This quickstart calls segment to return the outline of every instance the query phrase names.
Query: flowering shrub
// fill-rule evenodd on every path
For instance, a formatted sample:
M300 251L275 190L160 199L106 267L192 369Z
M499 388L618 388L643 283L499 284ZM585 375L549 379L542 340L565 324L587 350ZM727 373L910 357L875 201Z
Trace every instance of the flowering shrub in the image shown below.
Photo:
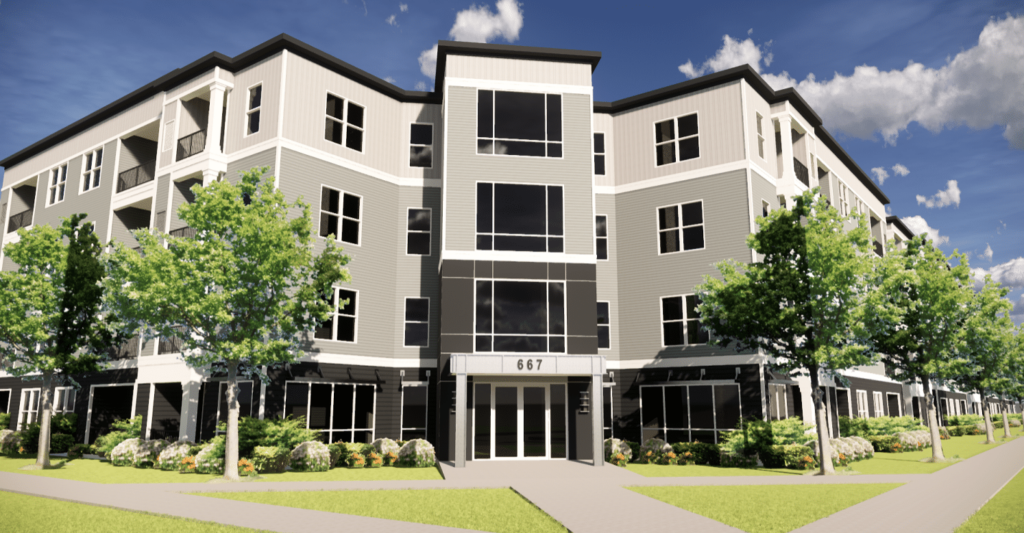
M683 442L671 444L671 450L681 457L690 452L692 459L692 464L719 466L721 461L721 451L718 445L713 443L703 443L696 441L691 443Z
M404 467L431 467L436 465L436 459L433 446L427 441L422 439L414 439L409 441L401 447L398 453L398 460L397 465Z
M657 438L652 438L645 441L640 448L639 462L646 464L657 464L660 460L661 456L666 453L674 450L665 441Z
M334 444L329 444L327 445L330 456L330 468L334 468L338 463L341 458L347 454L347 448L342 444L336 443Z
M82 443L77 443L70 447L67 452L69 461L70 460L81 458L85 453L89 453L91 449L89 445Z
M6 429L1 431L0 432L0 453L7 454L15 454L21 445L21 437L20 433Z
M818 463L811 455L806 455L799 459L798 467L803 470L814 469L818 468Z
M347 459L346 464L351 468L362 468L366 466L366 461L363 455L357 452L350 454Z
M942 427L943 428L939 428L940 438L942 440L947 440L951 438L949 432L946 428Z
M374 451L369 453L366 458L366 468L377 468L383 466L383 459L378 453Z
M629 461L627 457L622 453L618 452L607 458L608 462L616 466L622 467L626 467Z
M225 437L222 435L214 438L195 456L196 464L196 472L204 474L223 474L225 465Z
M666 465L678 465L678 456L672 451L668 451L660 457L659 464Z
M134 438L138 439L141 435L142 415L138 415L130 419L118 420L112 423L112 427L113 431L99 437L94 444L93 447L97 455L108 456L112 453L113 449L126 440Z
M182 458L178 465L178 469L180 473L196 473L196 458L193 456L187 456Z
M604 450L605 456L609 462L612 462L611 456L620 454L624 456L626 463L627 463L632 459L633 451L627 442L614 438L604 440Z
M127 466L134 465L135 461L135 457L138 452L140 438L130 438L119 443L109 454L110 462L115 466Z
M848 457L844 453L840 453L833 458L833 467L844 467L849 465L850 461Z
M193 443L185 442L178 442L166 446L158 455L155 463L155 467L160 469L169 471L178 469L180 463L182 459L190 455L189 451Z
M291 469L298 471L323 472L330 470L330 452L326 445L318 441L308 441L298 445L291 453Z
M257 472L253 463L248 460L243 458L239 460L237 464L240 475L252 477L257 477Z
M260 473L280 473L285 471L290 462L291 452L288 448L268 446L258 446L253 449L252 456L252 461L255 469Z
M140 439L136 448L133 465L138 468L153 467L157 462L162 451L168 447L169 443L163 440L142 440Z
M689 451L686 451L679 455L678 464L685 465L691 465L695 464L695 459L693 453Z
M373 441L372 445L376 453L383 457L385 457L389 452L393 452L397 458L400 447L395 441L385 438L380 438Z
M382 458L385 466L396 466L398 459L398 454L394 452L387 452Z

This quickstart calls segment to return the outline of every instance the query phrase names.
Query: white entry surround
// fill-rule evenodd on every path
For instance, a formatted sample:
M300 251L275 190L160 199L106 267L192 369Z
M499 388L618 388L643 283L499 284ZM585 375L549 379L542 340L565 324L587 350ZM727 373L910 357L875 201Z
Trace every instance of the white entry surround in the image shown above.
M465 467L466 454L467 416L466 401L468 393L467 375L537 377L564 376L588 376L592 378L590 396L595 400L591 402L592 438L594 466L604 466L603 441L603 379L607 366L605 357L600 355L573 355L542 353L509 353L505 354L452 354L450 361L451 372L456 376L456 420L455 443L455 467Z

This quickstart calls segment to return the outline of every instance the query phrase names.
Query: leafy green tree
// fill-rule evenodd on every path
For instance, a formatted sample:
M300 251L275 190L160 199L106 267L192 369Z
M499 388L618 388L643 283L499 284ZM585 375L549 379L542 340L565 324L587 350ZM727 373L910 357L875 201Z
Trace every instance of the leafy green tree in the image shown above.
M239 374L267 380L261 366L294 361L303 354L302 346L314 329L330 316L329 296L335 284L351 281L345 266L349 259L327 238L325 250L314 257L314 238L309 205L300 199L290 206L271 178L263 179L266 168L244 172L238 185L221 180L204 187L194 186L195 202L179 208L179 215L196 233L195 237L175 237L146 230L134 232L141 246L141 254L118 244L110 258L108 287L115 310L138 327L146 338L180 338L185 363L196 368L212 365L226 369L228 411L224 478L238 480Z
M871 349L857 339L859 305L865 291L864 282L870 267L869 232L862 216L855 216L856 227L844 230L844 220L815 189L795 198L793 210L779 209L757 219L760 229L746 238L748 246L763 256L763 260L748 265L729 260L716 264L723 280L707 276L697 290L702 300L700 307L701 322L712 335L712 344L727 346L732 342L738 350L758 350L767 355L773 368L786 373L809 373L817 422L821 474L834 474L820 376L871 362Z
M49 467L52 404L54 387L69 382L75 385L72 375L96 370L107 357L106 351L116 339L108 321L96 320L102 306L104 267L101 260L102 248L91 223L80 224L86 215L79 214L63 219L60 228L43 225L18 230L20 241L6 246L6 255L20 266L16 271L0 272L0 369L17 376L39 375L41 382L40 430L36 465L42 468Z
M889 253L877 264L864 310L864 323L869 336L897 381L922 382L928 423L932 441L932 462L944 461L932 388L932 381L944 382L955 374L954 355L961 353L972 294L968 279L969 267L965 256L955 251L948 257L922 234L906 242L905 249L898 249L890 242ZM955 266L950 262L955 259L959 263Z

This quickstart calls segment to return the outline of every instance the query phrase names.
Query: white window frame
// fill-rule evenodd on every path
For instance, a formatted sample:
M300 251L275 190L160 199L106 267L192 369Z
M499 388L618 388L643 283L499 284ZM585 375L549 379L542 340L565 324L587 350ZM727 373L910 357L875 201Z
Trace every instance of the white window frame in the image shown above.
M325 91L324 106L323 116L325 120L331 120L338 122L342 125L342 136L340 145L324 137L323 140L328 143L355 151L359 153L366 153L366 143L367 139L366 135L367 115L368 111L366 106L355 101L350 98L343 97L329 90ZM332 96L342 101L343 107L343 115L344 119L340 121L336 118L327 114L326 105L328 95ZM351 127L363 133L362 143L359 150L354 149L347 146L348 133L348 127ZM349 123L349 105L355 105L362 108L363 112L363 126L356 126ZM322 135L324 126L320 126Z
M247 137L258 134L262 129L263 124L261 111L263 98L262 90L261 88L260 101L260 105L252 108L248 107L251 105L251 94L252 90L263 86L263 80L248 87L245 92L246 110L244 117L243 132L245 132L243 137ZM250 132L249 130L250 116L255 113L260 113L258 130Z
M331 385L331 396L330 411L327 416L329 429L314 429L315 431L326 432L333 438L333 433L337 431L349 433L349 438L354 438L354 433L370 431L371 435L370 441L376 440L377 416L377 385L370 383L362 383L300 379L287 380L284 385L285 392L283 404L287 410L288 383L302 383L307 385L306 413L305 418L307 424L306 428L309 429L309 414L311 406L311 399L312 385ZM351 419L353 428L347 430L341 429L333 430L335 385L353 386L352 410ZM373 427L357 429L355 427L356 391L359 386L372 387L373 393Z
M18 431L22 431L28 426L38 421L41 398L41 388L23 388L21 391L16 429Z
M596 136L599 135L601 136L603 141L602 144L604 144L607 142L607 138L605 132L594 132L595 138L595 143L593 157L594 155L594 175L607 175L607 156L608 152L607 150L607 146L605 145L603 151L599 152L597 151L596 140ZM604 172L600 173L597 172L596 165L597 158L598 156L602 157L605 164Z
M680 253L701 251L707 249L707 235L705 230L707 223L704 209L703 208L703 198L694 200L655 207L655 226L657 235L655 242L656 251L658 256L666 256ZM703 245L701 248L696 248L688 250L684 249L683 230L687 228L697 227L698 226L702 227ZM683 223L682 206L696 203L699 203L701 207L702 222L699 224L692 224L686 227ZM679 238L678 242L679 246L679 250L672 252L666 252L662 253L660 247L660 237L661 233L666 233L672 231L677 231ZM663 230L660 227L660 209L675 207L679 226Z
M52 414L58 414L73 413L75 408L77 390L73 387L66 386L62 387L55 387ZM63 392L63 396L59 395ZM68 400L70 397L70 403Z
M431 151L431 165L425 167L415 166L412 165L411 156L411 150L410 153L410 158L407 162L407 167L413 169L432 169L435 152L433 151L435 137L434 132L434 124L430 123L410 122L410 136L409 147L428 147ZM412 142L412 125L421 125L430 126L431 130L431 137L432 143L428 145L424 144L416 144ZM364 124L365 122L365 107L364 109ZM346 107L346 113L347 111L347 105Z
M10 405L11 399L13 395L13 390L9 388L5 389L0 389L0 393L4 392L8 392L8 399L7 403L4 407L4 413L10 414ZM9 429L5 427L0 427L0 430Z
M658 306L660 322L661 327L659 332L661 340L661 347L665 348L685 346L705 346L709 343L704 343L690 344L688 339L689 333L689 322L696 320L699 328L699 318L689 318L687 314L686 296L697 296L696 293L681 294L664 296L658 298ZM683 332L683 344L675 345L665 345L664 324L668 322L674 323L679 322L683 322L684 327ZM664 313L663 300L668 298L682 298L682 303L683 319L665 320ZM710 341L710 332L708 332L709 338Z
M405 242L405 255L413 257L428 257L432 255L432 231L433 227L432 214L432 208L428 207L408 207L407 210L406 222L407 228L406 230L407 238ZM426 210L429 214L428 221L431 227L426 231L409 229L408 225L409 213L413 210ZM413 254L409 253L408 236L412 233L427 234L428 238L428 254ZM362 223L360 220L360 231L362 228ZM419 169L423 167L415 167Z
M350 344L358 344L358 339L359 313L361 298L359 294L359 290L349 287L343 287L335 286L331 288L334 292L335 307L330 312L332 327L332 334L330 339L318 338L314 336L314 341L326 341ZM341 314L338 308L340 302L339 289L356 293L356 308L355 313L351 316L354 320L354 336L352 341L342 340L337 340L337 332L338 322L337 317Z
M767 200L763 199L761 200L762 208L762 217L766 217L770 214L771 210L771 205Z
M97 388L122 387L133 387L130 417L134 418L137 415L136 410L136 404L138 397L138 382L132 383L118 383L96 384L90 385L88 400L84 442L89 443L91 427L91 418L93 405L94 393Z
M365 211L365 198L361 195L326 185L321 184L320 206L319 211L320 214L326 213L329 215L338 217L338 231L335 236L335 240L342 243L353 246L361 246L363 242L363 215ZM322 209L323 189L329 189L339 193L339 213L326 212ZM357 222L359 229L357 238L359 242L355 243L342 240L341 233L342 235L343 221L347 219ZM359 217L355 218L344 216L344 198L345 194L359 198L360 202L359 209ZM321 236L319 226L321 217L318 217L318 222L317 237L325 240L328 236Z
M502 353L542 355L548 354L563 355L568 353L568 325L567 321L568 307L567 300L563 298L563 320L566 330L564 334L551 334L550 329L550 283L559 283L563 284L563 296L568 286L566 280L543 280L496 278L475 278L473 285L473 353L483 353L487 354ZM550 349L550 338L555 337L564 338L565 348L562 352L499 352L494 350L494 337L507 334L495 333L494 327L495 321L495 308L493 301L494 282L508 282L541 283L545 284L546 310L549 316L547 325L548 333L544 334L519 334L519 336L530 337L545 337L549 351ZM488 281L492 283L491 290L491 331L487 333L477 333L476 324L477 282ZM476 346L476 336L491 336L491 351L477 351Z
M677 143L673 148L675 156L675 161L661 165L657 164L657 153L660 146L696 137L698 144L698 157L684 160L687 161L699 161L703 156L703 151L700 140L700 134L703 129L701 123L698 110L692 112L656 120L651 123L655 150L652 154L652 161L655 168L667 167L684 161L679 159L678 148ZM697 135L689 135L685 137L680 137L678 129L678 119L690 116L697 115L698 129ZM672 120L675 136L672 140L659 142L657 138L657 124Z
M763 116L759 112L755 112L756 128L756 132L758 143L758 152L761 159L766 161L766 158L764 149L765 139L763 133Z
M882 417L886 416L885 412L886 406L884 403L884 394L880 391L872 391L872 401L874 405L874 417Z
M605 240L605 248L607 256L603 259L597 258L598 261L608 261L610 257L610 251L608 247L610 237L608 236L609 230L609 216L602 214L597 214L595 217L595 258L597 255L597 243L601 240ZM602 237L597 235L597 218L604 218L606 235ZM564 204L564 197L563 202ZM564 212L563 217L564 219Z
M80 182L80 194L93 191L99 188L101 184L102 168L102 155L100 156L101 162L98 166L95 163L97 153L102 154L104 150L103 145L88 152L83 155L82 170ZM90 184L90 177L95 176L95 177Z
M48 186L46 207L62 203L66 197L67 189L67 175L69 163L63 163L51 169L48 176L49 181Z
M565 135L565 93L514 89L477 88L475 96L475 104L474 115L477 119L474 124L475 133L474 138L477 143L482 139L491 141L495 143L502 141L529 142L545 144L545 156L529 156L493 153L487 154L479 153L477 145L473 147L474 153L479 156L506 157L559 160L564 159L566 146ZM497 92L509 92L539 94L544 95L545 115L544 121L545 133L545 140L541 141L525 139L499 138L495 136L496 122L496 108L495 101ZM551 141L547 139L547 95L560 95L562 140L558 141ZM490 91L492 95L491 111L492 115L491 121L492 125L492 137L479 137L479 120L478 116L480 91ZM560 144L562 148L562 157L551 157L547 155L547 144Z
M400 407L400 436L401 440L405 440L404 431L422 431L424 435L428 435L430 414L429 407L429 381L418 381L416 382L402 382L401 400ZM425 409L426 410L425 425L423 428L409 427L405 427L404 410L404 395L406 387L422 387L427 391Z
M614 390L615 382L603 382L602 400L602 407L604 407L603 400L603 392L608 391L610 395L610 400L608 406L609 407L608 411L609 419L611 426L603 426L603 429L607 431L609 436L604 438L614 438L614 429L615 425L614 420Z
M598 332L603 327L608 328L609 347L601 347L599 343L598 348L600 350L611 350L611 328L612 320L611 311L612 307L610 301L598 300L597 303L599 304L603 303L608 304L608 324L597 324ZM597 336L600 338L600 335Z
M868 404L867 390L856 390L856 395L858 406L857 405L858 418L866 419L871 417L870 414L870 407Z
M474 251L482 252L545 253L564 253L565 248L567 228L565 223L566 217L566 199L565 192L566 186L561 184L535 183L526 183L483 181L477 180L474 186L475 206L473 222L474 234ZM549 231L550 225L548 210L548 198L547 187L559 187L562 191L562 235L554 235L546 232L544 235L499 233L495 231L496 214L494 192L497 185L532 185L545 187L545 232ZM563 252L522 252L507 250L495 250L495 236L511 236L542 237L546 239L557 238L563 239ZM491 207L491 232L482 233L477 231L476 218L480 206L479 197L477 191L480 184L492 184ZM482 235L492 237L492 245L490 250L476 250L475 239ZM508 156L512 157L533 157L531 156ZM546 241L546 249L551 245Z
M403 311L403 347L408 348L430 348L430 297L405 297ZM405 326L408 324L427 324L427 345L411 345L407 344L405 336ZM427 321L411 321L407 319L408 304L409 300L426 300L428 310Z

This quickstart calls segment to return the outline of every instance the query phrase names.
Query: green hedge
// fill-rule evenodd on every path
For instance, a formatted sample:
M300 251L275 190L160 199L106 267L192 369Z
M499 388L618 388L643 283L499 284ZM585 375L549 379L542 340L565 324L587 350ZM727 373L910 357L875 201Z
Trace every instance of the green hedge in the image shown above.
M11 424L11 413L0 413L0 430L9 429Z
M867 439L872 445L875 452L880 452L893 453L897 451L895 445L899 443L899 438L893 435L878 435L867 437Z
M670 445L677 456L682 457L688 452L692 454L694 464L718 466L721 464L721 451L718 445L711 443L675 443Z
M854 418L839 416L840 434L844 436L858 436L864 438L869 438L873 436L891 435L897 433L915 431L921 429L921 422L916 418L910 416L898 417Z

